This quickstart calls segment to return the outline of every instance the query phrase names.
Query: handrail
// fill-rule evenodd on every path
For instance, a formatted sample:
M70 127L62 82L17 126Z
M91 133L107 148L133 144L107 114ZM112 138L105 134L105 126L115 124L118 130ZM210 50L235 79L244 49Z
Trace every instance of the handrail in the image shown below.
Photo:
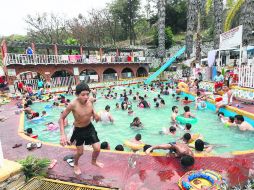
M31 64L35 65L40 64L89 64L93 63L97 64L106 63L148 63L148 58L144 57L140 57L122 56L106 56L106 55L101 58L97 56L93 55L89 56L89 58L88 58L84 55L50 55L34 54L30 55L24 54L6 53L3 62L7 67L7 65L16 64L23 64L21 65Z

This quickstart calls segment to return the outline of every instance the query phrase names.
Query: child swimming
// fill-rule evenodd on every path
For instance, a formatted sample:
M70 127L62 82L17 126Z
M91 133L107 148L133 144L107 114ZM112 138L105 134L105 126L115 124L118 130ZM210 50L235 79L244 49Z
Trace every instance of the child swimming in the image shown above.
M191 118L191 117L195 118L195 115L190 112L190 107L189 106L185 106L184 109L185 112L184 112L183 116L186 118Z
M139 117L135 117L133 120L133 121L130 125L131 128L138 129L143 129L144 126L143 126L142 122L141 122Z

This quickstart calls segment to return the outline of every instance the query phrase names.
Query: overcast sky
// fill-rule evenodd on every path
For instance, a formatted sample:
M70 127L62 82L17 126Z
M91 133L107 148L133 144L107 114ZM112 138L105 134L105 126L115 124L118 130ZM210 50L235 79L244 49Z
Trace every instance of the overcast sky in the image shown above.
M108 4L112 0L1 0L0 21L0 36L6 35L17 34L26 34L26 28L27 26L24 20L28 14L34 15L37 13L42 13L44 12L62 14L67 15L65 16L69 18L76 17L80 13L86 15L87 11L91 10L93 8L99 9L105 7L107 2ZM146 0L141 0L144 1Z

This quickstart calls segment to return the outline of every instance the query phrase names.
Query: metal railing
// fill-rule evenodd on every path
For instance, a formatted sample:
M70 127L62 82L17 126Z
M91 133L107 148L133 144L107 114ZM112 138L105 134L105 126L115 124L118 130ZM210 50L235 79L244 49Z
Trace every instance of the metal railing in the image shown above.
M109 74L103 74L103 81L116 81L118 78L117 73L113 73Z
M48 83L44 82L44 87L48 86L48 84L51 88L62 87L75 86L77 83L74 76L69 76L71 77L59 77L51 78L51 81ZM25 80L21 80L22 81L24 85L31 85L33 90L38 90L38 83L39 79L27 79ZM18 82L19 80L15 80L14 82L14 86L17 91Z
M101 60L100 57L91 55L88 59L85 55L41 55L37 54L31 55L22 54L7 53L5 56L4 61L3 61L5 65L16 64L24 64L22 65L31 64L35 64L33 65L40 64L81 64L102 63L100 64L107 63L147 63L148 58L144 57L140 57L120 56L103 56Z
M33 90L38 90L38 83L39 79L27 79L25 80L20 80L22 81L24 85L31 85ZM15 80L14 82L14 86L17 91L18 88L18 81L21 81L19 80Z
M123 79L127 79L135 77L134 76L132 72L128 72L124 73L121 73L121 78Z
M55 87L60 87L73 86L77 84L77 83L74 76L70 76L68 77L59 77L51 78L50 86L54 88Z
M238 85L242 87L253 88L254 88L254 65L247 65L243 66L239 66L238 77Z

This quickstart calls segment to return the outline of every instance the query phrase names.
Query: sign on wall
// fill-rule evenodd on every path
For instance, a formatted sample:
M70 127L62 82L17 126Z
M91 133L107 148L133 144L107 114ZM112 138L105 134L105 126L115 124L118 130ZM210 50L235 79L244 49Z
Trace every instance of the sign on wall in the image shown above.
M242 44L242 38L243 28L241 24L240 26L239 26L228 31L220 35L220 49L226 49L238 46Z
M16 72L15 69L8 69L7 72L8 72L8 76L16 76Z
M79 75L79 68L78 67L74 67L73 69L74 75Z

